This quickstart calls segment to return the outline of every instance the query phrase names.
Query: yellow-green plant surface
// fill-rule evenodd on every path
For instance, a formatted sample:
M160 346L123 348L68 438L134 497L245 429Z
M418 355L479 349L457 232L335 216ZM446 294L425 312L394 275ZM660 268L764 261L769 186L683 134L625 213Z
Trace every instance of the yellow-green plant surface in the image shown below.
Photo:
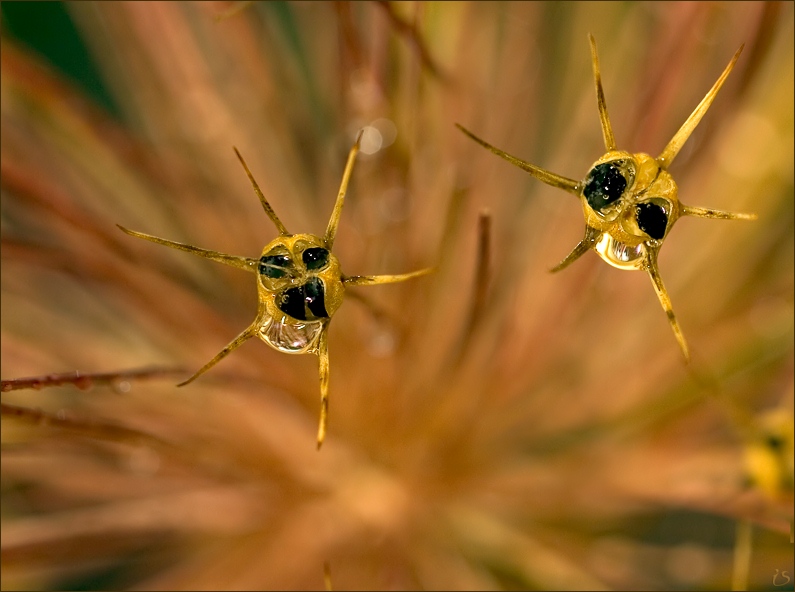
M323 589L325 581L338 589L725 589L732 584L770 590L792 573L793 265L793 5L789 3L253 3L221 19L231 3L66 3L119 112L110 116L3 28L0 138L2 142L2 379L2 435L2 589ZM455 129L456 120L523 160L578 180L604 150L587 44L588 32L598 41L601 72L615 137L628 152L660 153L742 43L746 47L713 105L670 167L683 203L759 215L754 223L682 219L657 261L691 349L687 367L643 275L622 273L589 252L562 274L548 273L582 237L582 207L563 193L488 154ZM327 335L333 359L331 420L323 449L317 452L317 363L312 356L287 357L252 339L195 383L175 388L250 323L258 304L250 274L128 238L115 224L216 251L255 257L274 235L231 148L237 146L285 227L323 236L348 152L359 128L366 128L333 249L348 274L404 272L439 262L435 275L363 293L338 311ZM734 554L742 524L752 524L750 553ZM46 380L45 376L76 371L90 376Z

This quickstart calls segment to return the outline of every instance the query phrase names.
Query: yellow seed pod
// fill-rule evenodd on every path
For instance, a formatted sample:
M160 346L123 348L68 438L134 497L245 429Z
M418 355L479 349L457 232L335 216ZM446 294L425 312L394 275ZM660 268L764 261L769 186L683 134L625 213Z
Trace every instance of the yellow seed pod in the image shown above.
M660 248L677 219L682 216L722 219L756 219L756 214L735 213L684 205L678 199L677 186L667 169L708 109L734 66L742 50L741 46L716 82L657 158L644 153L633 154L617 149L608 114L602 87L595 39L589 35L598 107L606 153L594 163L582 181L572 180L523 161L491 145L456 123L461 131L492 152L521 168L543 182L571 193L581 200L586 225L584 237L576 246L552 271L559 272L591 249L609 264L620 269L647 271L686 360L690 360L689 349L672 309L671 302L658 270L657 259Z
M188 384L213 366L248 339L256 336L278 351L295 354L318 354L321 397L320 420L317 439L318 449L322 445L327 431L329 374L328 339L328 327L331 319L342 303L346 286L365 286L399 282L428 273L430 268L400 275L360 276L346 276L342 271L338 260L331 251L338 226L351 173L359 150L362 131L350 151L336 202L324 237L307 234L290 234L267 201L239 152L235 150L265 211L279 231L279 236L265 246L259 259L224 254L141 233L119 226L127 234L187 252L254 273L257 279L258 311L255 320L217 355L180 386Z
M795 486L793 473L794 469L794 437L793 418L791 408L778 407L761 414L752 424L749 438L744 451L744 460L749 483L757 487L771 500L792 502L793 490Z

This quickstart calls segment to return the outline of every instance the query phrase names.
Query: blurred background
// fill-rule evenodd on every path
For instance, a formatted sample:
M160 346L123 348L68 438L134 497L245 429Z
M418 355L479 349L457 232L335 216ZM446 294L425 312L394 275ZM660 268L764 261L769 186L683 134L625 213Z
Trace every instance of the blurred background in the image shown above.
M527 589L792 590L793 568L793 7L792 3L301 2L2 2L2 15L2 340L2 589ZM481 148L453 127L456 121L509 153L570 178L581 179L604 150L591 73L588 32L597 40L606 99L619 149L658 155L743 43L746 48L716 101L671 168L684 204L758 213L757 222L681 219L661 250L660 269L694 356L687 367L646 274L617 271L590 252L560 274L548 273L583 236L581 204ZM353 289L330 326L330 433L321 452L315 450L319 397L316 356L286 356L252 339L193 384L175 388L253 321L257 295L252 275L122 234L115 225L231 254L253 257L276 235L231 148L237 146L288 231L323 234L349 151L358 129L366 129L334 248L346 274L391 274L437 265L436 274L391 286ZM85 377L47 380L46 376L77 371Z

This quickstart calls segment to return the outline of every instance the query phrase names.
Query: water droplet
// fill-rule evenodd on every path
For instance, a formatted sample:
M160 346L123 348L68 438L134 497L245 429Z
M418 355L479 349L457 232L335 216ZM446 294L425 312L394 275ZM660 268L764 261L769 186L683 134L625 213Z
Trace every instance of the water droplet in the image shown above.
M314 351L323 325L323 321L298 322L290 320L286 315L278 319L270 319L259 328L259 337L277 350L287 353L308 353Z
M361 140L360 149L363 154L373 154L377 152L382 148L383 142L383 137L380 131L376 128L372 126L366 126L363 130L363 134Z
M595 250L605 261L611 265L620 269L639 269L645 260L646 250L645 245L641 243L635 246L631 246L617 240L605 233L596 245Z

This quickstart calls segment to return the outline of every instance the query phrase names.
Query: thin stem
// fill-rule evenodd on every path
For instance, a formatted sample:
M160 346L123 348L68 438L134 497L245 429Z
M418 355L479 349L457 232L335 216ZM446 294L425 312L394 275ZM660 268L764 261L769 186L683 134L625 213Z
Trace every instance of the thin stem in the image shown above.
M328 224L324 239L329 250L332 248L339 223L350 178L359 149L364 129L358 132L355 142L350 151L342 179L336 202Z
M82 373L77 371L68 373L46 375L42 376L3 380L1 391L5 392L24 389L30 389L39 390L43 388L72 384L83 391L97 385L115 384L127 380L153 378L183 372L178 368L159 368L153 367L107 373Z
M658 270L657 261L657 250L650 250L646 265L646 269L649 275L660 302L667 315L669 323L679 344L687 363L690 363L690 355L688 346L683 333L674 314L671 301Z
M253 324L248 327L206 364L191 377L177 386L182 387L192 382L202 374L212 367L247 340L255 336L260 323L260 318L258 317Z
M689 206L683 205L682 215L690 216L713 219L722 219L753 220L757 220L757 215L754 213L737 213L720 210Z
M581 183L553 173L517 158L495 147L477 136L459 124L454 124L464 133L472 139L495 154L499 156L529 173L536 178L547 184L564 190L578 197L580 196L581 188Z
M586 226L585 236L574 248L560 263L550 270L550 272L555 273L565 269L589 250L592 249L597 237L599 233L596 229Z
M242 156L236 147L233 148L236 154L249 178L255 192L259 198L266 213L273 222L281 235L289 235L289 233L272 208L258 185Z
M748 520L738 520L736 527L736 534L733 563L732 582L732 591L742 591L747 590L749 572L752 550L752 523Z
M328 420L328 397L330 370L328 350L328 323L323 328L320 337L318 346L319 372L321 396L320 418L317 439L317 450L321 448L326 436Z
M342 278L343 283L353 286L369 286L373 285L395 283L405 281L412 278L428 274L435 270L435 268L427 268L405 274L393 275L363 276L348 276Z
M161 238L131 230L117 224L122 231L132 236L143 239L179 250L187 252L249 272L256 273L258 260L239 256L229 255Z
M666 170L671 164L681 149L711 105L720 89L730 73L738 59L745 45L741 45L721 75L710 90L681 127L676 133L665 148L658 157L657 160L663 170Z
M606 150L611 151L616 149L616 144L608 114L604 93L601 80L599 64L596 43L593 35L588 35L591 50L592 62L596 91L598 107L603 135Z

